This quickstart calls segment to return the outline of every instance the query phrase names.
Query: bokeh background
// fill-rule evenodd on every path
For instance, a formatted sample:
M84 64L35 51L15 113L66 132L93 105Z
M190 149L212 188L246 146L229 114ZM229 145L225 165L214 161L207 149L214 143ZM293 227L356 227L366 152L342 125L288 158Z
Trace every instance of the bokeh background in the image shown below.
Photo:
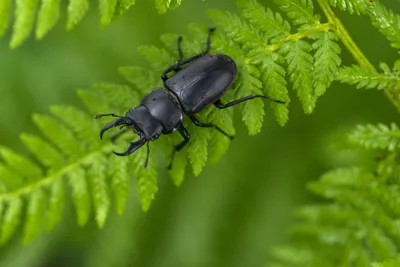
M361 123L391 122L397 120L395 110L381 92L356 90L355 88L334 83L318 103L313 115L304 115L295 94L291 91L292 100L288 125L282 128L275 122L271 111L267 110L262 132L256 136L248 136L244 125L237 119L238 134L228 153L218 164L207 166L199 178L188 175L181 188L176 188L165 174L159 176L160 189L149 212L143 213L140 209L136 192L132 189L126 213L119 217L113 210L103 229L99 230L93 221L83 228L76 226L74 210L69 203L62 222L52 233L44 233L30 245L22 246L19 235L0 251L0 267L14 267L81 266L96 267L221 266L240 267L265 266L270 259L269 250L274 246L288 241L288 230L293 221L292 212L295 207L311 202L320 201L308 193L305 187L307 181L318 179L321 174L334 167L351 164L359 160L351 155L330 149L331 136L339 130ZM8 49L9 35L0 39L0 145L11 147L22 153L26 152L18 139L21 132L37 133L30 119L33 113L47 113L48 107L55 104L67 104L80 105L75 93L76 89L89 88L92 83L101 81L112 82L124 82L117 72L118 66L142 64L143 60L136 51L137 46L145 44L161 45L159 35L166 32L185 33L187 24L194 22L212 26L205 13L207 9L235 10L234 0L216 0L203 2L198 0L185 0L181 7L164 15L158 15L151 0L142 0L121 18L104 29L99 26L97 13L94 7L79 25L71 32L65 32L65 13L62 21L41 41L30 40L14 51ZM353 37L374 65L382 61L392 64L398 55L369 23L367 19L349 15L338 12L343 19ZM386 4L399 11L400 2L388 0ZM343 51L344 64L354 63L348 53ZM264 5L271 6L271 1L263 0Z

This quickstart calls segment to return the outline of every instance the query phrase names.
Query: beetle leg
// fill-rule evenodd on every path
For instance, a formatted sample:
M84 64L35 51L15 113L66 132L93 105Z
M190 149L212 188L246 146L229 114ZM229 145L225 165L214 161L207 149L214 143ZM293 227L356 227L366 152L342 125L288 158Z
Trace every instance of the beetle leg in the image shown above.
M223 104L219 98L214 104L217 108L222 109L234 106L243 102L257 98L261 98L268 99L274 102L282 104L285 104L285 102L280 100L277 100L267 96L261 95L250 95L230 102L225 104Z
M168 78L168 74L173 71L177 72L177 70L180 70L180 67L206 55L209 51L211 46L211 36L212 34L215 30L215 28L210 28L209 31L206 43L206 49L202 52L201 53L191 57L184 60L182 60L183 56L180 45L182 38L178 38L178 50L180 58L175 64L167 68L163 73L161 77L164 82L169 79Z
M208 53L210 49L211 45L211 36L212 34L215 30L215 28L210 28L208 34L206 44L206 48L202 53L202 55L204 55Z
M170 162L167 168L170 169L172 168L172 165L175 155L176 152L181 150L188 142L190 138L191 137L189 133L184 126L181 126L179 129L179 133L180 133L184 140L182 142L175 146L173 151L172 154Z
M235 137L231 135L230 135L223 130L221 128L214 124L208 123L203 123L197 120L198 119L194 116L192 115L188 117L193 121L193 123L197 126L207 128L214 128L224 135L232 140Z
M177 44L177 48L179 57L178 61L181 61L183 58L183 54L181 46L182 38L182 36L179 36L178 39Z

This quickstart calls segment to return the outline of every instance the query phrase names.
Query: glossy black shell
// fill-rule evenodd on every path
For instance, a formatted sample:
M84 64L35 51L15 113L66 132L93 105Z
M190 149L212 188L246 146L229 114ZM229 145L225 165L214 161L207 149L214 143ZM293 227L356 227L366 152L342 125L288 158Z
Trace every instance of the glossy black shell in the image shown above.
M199 112L219 99L232 84L236 76L237 70L235 62L228 55L216 54L211 55L205 55L192 62L165 81L164 85L168 90L174 94L180 103L186 114L191 115Z
M144 106L153 117L162 125L164 134L170 133L177 129L180 126L183 119L183 111L173 98L162 88L158 88L153 91L142 99L140 105Z

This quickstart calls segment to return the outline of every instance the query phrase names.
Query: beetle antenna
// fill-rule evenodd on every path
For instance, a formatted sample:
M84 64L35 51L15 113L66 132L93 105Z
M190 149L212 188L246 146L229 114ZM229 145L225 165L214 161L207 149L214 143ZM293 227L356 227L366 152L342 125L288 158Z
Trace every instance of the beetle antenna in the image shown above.
M145 163L143 167L145 169L147 167L149 159L150 151L149 142L147 142L147 152L146 159Z
M280 104L286 104L286 102L284 101L275 99L268 96L263 96L263 98L267 99Z
M94 116L94 119L98 119L102 117L109 116L122 118L124 116L120 116L113 113L108 113L110 114L99 114Z

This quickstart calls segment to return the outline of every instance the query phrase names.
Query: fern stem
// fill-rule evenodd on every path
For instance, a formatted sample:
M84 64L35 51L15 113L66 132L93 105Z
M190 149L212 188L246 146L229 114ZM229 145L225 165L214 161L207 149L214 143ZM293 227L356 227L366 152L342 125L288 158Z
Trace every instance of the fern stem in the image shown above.
M371 71L377 72L375 67L373 65L364 54L359 47L354 41L341 21L336 15L330 6L327 0L317 0L328 20L328 22L334 25L334 29L337 33L342 42L352 55L357 62L362 66L368 67ZM396 90L391 90L391 88L386 88L388 89L384 90L385 94L400 113L400 101L398 101L399 97L395 93Z
M329 23L318 24L314 27L309 28L306 30L298 32L297 33L288 35L286 38L279 42L275 44L267 45L266 47L266 51L269 52L273 52L281 48L285 43L298 40L303 39L309 36L314 33L326 31L335 29L335 24L329 22Z
M13 191L5 193L1 195L1 199L5 200L12 199L21 195L28 194L37 189L53 183L57 179L61 179L63 175L64 175L81 166L88 162L92 161L92 158L97 156L100 153L108 152L112 151L112 145L107 145L100 150L92 153L91 153L84 157L64 167L57 172L37 181L36 182Z

